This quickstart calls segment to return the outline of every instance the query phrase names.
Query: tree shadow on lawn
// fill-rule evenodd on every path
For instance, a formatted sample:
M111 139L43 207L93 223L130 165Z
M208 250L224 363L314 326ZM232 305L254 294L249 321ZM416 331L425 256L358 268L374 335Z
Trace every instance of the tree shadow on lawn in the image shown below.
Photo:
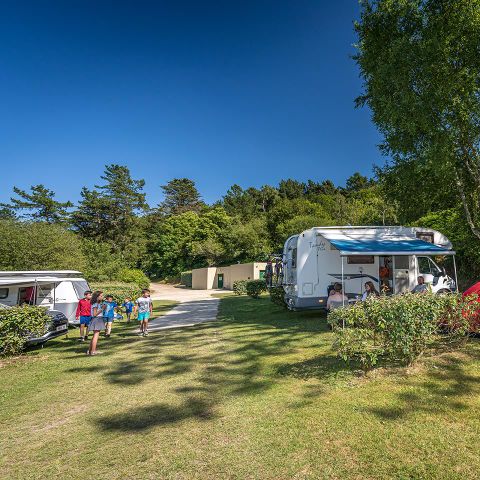
M312 335L327 333L326 322L296 314L292 315L271 305L268 299L253 301L244 297L225 299L230 301L228 315L221 311L218 322L197 325L186 330L163 331L150 335L146 341L138 343L128 352L134 356L129 362L132 366L123 363L105 371L104 378L108 382L129 387L134 386L148 379L175 378L176 385L169 381L173 392L187 398L181 408L161 403L137 408L124 414L111 415L100 418L97 423L102 429L129 430L136 431L193 417L205 419L212 418L212 410L226 398L233 396L250 396L264 393L279 382L279 373L272 370L272 360L311 345ZM310 375L324 378L339 371L338 363L328 356L324 360L320 357L302 363ZM280 371L282 375L290 375L296 378L306 378L299 373L301 368L295 364ZM173 354L170 349L186 348L187 353ZM304 388L306 400L314 395L313 391ZM197 395L201 398L190 399L191 394ZM246 304L248 308L241 308Z
M443 414L462 411L470 408L467 402L468 397L480 395L480 376L475 376L465 372L467 360L448 355L438 359L437 365L429 368L426 374L427 379L418 381L410 379L400 380L400 385L409 387L410 391L403 391L396 393L391 406L385 407L371 407L364 409L369 413L373 414L382 420L395 421L416 413ZM478 356L472 352L466 356L471 360L478 361ZM411 391L413 386L416 391Z
M187 419L194 418L203 421L208 421L214 418L213 405L201 399L195 398L188 398L179 406L173 406L163 403L158 403L144 406L136 407L123 413L117 413L103 417L94 421L97 426L103 431L138 432L148 430L154 427L159 426L173 424Z

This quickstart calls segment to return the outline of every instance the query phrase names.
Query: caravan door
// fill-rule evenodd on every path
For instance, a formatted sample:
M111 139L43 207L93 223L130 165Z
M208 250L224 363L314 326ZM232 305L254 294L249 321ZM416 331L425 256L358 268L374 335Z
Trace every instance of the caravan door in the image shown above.
M410 256L405 256L394 256L394 294L400 294L408 292L410 289Z

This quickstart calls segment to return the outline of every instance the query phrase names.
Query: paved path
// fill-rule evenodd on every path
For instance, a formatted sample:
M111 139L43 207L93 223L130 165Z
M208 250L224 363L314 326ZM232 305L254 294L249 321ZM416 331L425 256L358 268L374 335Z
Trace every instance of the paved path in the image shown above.
M212 293L229 293L224 290L193 290L182 287L162 284L151 284L152 293L151 298L155 300L173 300L181 303L175 307L163 316L153 319L149 323L149 331L156 331L166 329L185 327L197 324L216 320L218 309L219 299L212 297Z

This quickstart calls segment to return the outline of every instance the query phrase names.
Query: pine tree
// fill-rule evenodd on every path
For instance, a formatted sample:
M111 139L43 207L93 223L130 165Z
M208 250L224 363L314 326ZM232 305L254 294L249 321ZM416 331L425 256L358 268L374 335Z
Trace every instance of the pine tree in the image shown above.
M165 185L161 186L165 197L164 201L158 206L161 212L167 215L174 215L190 211L198 212L206 205L202 202L201 197L195 185L195 182L187 178L177 178L171 180Z
M19 217L37 221L44 221L48 223L66 223L69 217L68 208L74 207L70 201L64 202L59 202L55 200L55 194L52 190L48 190L43 184L31 186L31 194L16 187L13 188L14 193L20 198L11 197L11 204L0 204L5 214L14 211L22 212Z

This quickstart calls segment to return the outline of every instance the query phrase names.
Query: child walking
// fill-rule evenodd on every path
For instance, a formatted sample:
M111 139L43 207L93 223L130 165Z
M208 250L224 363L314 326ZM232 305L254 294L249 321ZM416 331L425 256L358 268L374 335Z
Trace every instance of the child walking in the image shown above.
M105 334L106 337L110 337L111 333L112 324L114 320L115 314L115 310L117 307L117 303L113 299L112 295L107 295L105 299L104 306L103 315L104 321L106 325Z
M85 341L88 336L89 325L91 320L91 305L92 291L88 290L84 292L84 298L80 299L77 306L75 318L80 321L80 341Z
M144 336L148 336L148 322L151 315L153 311L152 301L150 297L150 289L142 289L142 296L137 299L135 307L135 313L137 313L137 319L140 323L140 329L139 334Z
M101 353L96 350L97 346L98 339L101 331L105 329L105 323L103 319L103 312L105 308L105 304L102 303L103 297L103 291L96 291L92 294L91 303L91 313L92 319L90 323L90 330L94 332L89 348L86 353L89 355L95 355Z
M134 303L132 302L130 297L126 297L124 302L122 305L125 309L127 319L127 323L130 323L132 313L134 305Z

